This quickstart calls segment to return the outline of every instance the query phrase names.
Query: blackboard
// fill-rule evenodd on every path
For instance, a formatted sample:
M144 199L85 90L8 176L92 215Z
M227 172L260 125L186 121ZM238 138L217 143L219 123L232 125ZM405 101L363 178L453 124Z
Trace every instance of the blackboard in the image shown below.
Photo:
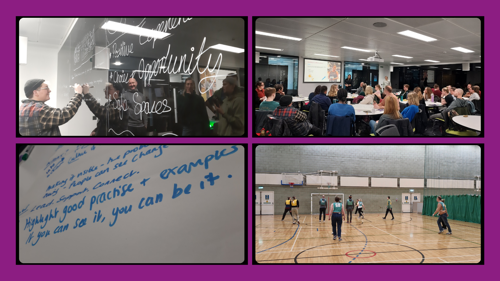
M128 78L134 77L138 83L138 90L143 93L144 103L138 103L137 110L146 114L148 131L160 136L165 135L178 135L179 131L174 131L176 125L183 122L176 119L177 108L174 93L179 93L184 87L183 82L171 82L170 75L189 75L194 79L200 95L206 100L208 95L202 92L200 74L208 67L211 76L217 76L219 69L233 70L238 73L245 69L245 53L234 53L215 49L210 47L219 44L245 49L245 21L241 18L193 18L79 18L76 22L58 54L58 66L57 87L58 91L57 104L59 108L66 106L74 92L70 85L88 83L92 86L91 93L101 104L105 104L104 88L107 82L121 83L126 90ZM87 106L83 103L78 112L71 121L60 127L63 135L71 135L88 136L97 124ZM102 29L101 27L107 20L154 30L170 33L165 39L157 40L147 37Z
M22 263L242 263L245 259L245 148L237 145L172 146L166 145L129 145L125 146L109 145L71 145L67 146L36 146L26 163L30 169L20 169L20 178L36 177L31 187L21 186L19 200L19 258Z

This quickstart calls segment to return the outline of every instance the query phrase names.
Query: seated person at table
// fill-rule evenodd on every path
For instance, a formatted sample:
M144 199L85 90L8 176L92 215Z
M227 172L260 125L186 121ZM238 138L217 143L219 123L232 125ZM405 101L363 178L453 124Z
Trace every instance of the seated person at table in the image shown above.
M396 96L394 95L387 95L384 99L385 102L384 113L380 118L378 121L370 120L369 124L371 128L371 133L375 133L376 130L380 127L379 125L383 123L383 120L388 119L402 119L402 117L400 113L399 112L399 102ZM390 86L386 86L385 89L390 88Z
M378 84L376 84L374 90L375 88L374 96L375 94L374 99L374 103L378 103L380 100L379 101L378 96L381 96L382 94L381 86ZM382 97L383 99L383 96Z
M430 87L426 87L424 91L425 95L425 101L438 102L440 101L440 96L434 95L434 100L431 100L433 92L431 88Z
M469 106L468 102L462 98L463 92L463 90L461 89L456 89L454 92L454 94L456 98L448 107L445 111L449 111L455 108L460 107L464 107ZM442 112L439 112L430 116L430 119L443 118Z
M265 100L264 86L264 82L260 81L258 81L256 85L255 91L256 91L258 99L261 101Z
M361 82L360 85L361 86L357 89L356 94L358 94L358 95L365 89L363 88L364 82Z
M403 99L407 99L409 92L409 86L408 84L404 84L403 90L400 95L400 99L402 97Z
M311 102L315 102L319 104L323 110L328 111L329 107L332 103L330 99L326 95L328 89L326 86L322 86L319 94L315 95L311 101Z
M435 96L437 96L441 97L442 93L440 90L440 88L438 84L434 84L434 88L432 89L432 93L433 92Z
M341 116L350 116L353 122L355 121L355 111L353 106L346 103L347 97L347 90L343 89L339 89L337 95L339 102L331 105L330 106L328 110L328 115Z
M384 109L385 107L385 103L387 96L390 96L396 98L397 101L397 97L392 93L392 87L390 86L386 86L384 89L385 98L383 100L382 98L379 94L377 97L378 97L380 101L379 103L375 103L374 101L374 108L377 109ZM398 106L399 108L399 105Z
M467 89L464 93L463 97L467 98L471 98L470 97L474 91L473 90L472 88L468 89Z
M319 85L315 88L314 92L311 92L309 95L308 100L311 101L314 97L315 96L319 94L321 90L321 87L323 86Z
M280 106L275 109L273 113L273 117L281 119L286 119L288 120L287 124L293 136L306 136L312 134L315 136L322 136L322 130L316 127L310 123L307 119L307 115L292 106L292 96L286 95L280 99Z
M401 113L401 114L404 118L408 118L410 122L411 122L414 117L419 111L419 105L418 94L414 93L415 92L410 92L408 95L408 105Z
M337 96L338 89L338 85L336 84L334 84L330 87L330 91L328 93L328 97L332 98L336 98Z
M365 92L367 85L368 84L363 83L362 91L359 93L359 95L364 96L365 96Z
M454 100L453 96L450 94L448 88L443 88L442 91L441 101L442 105L448 107Z
M478 93L479 93L479 87L477 86L473 86L472 89L473 93L471 94L469 99L470 101L475 100L480 100L480 97Z
M362 101L358 103L361 104L373 104L374 102L374 97L373 88L370 86L366 86L365 93L365 97L361 100Z
M301 110L309 110L310 106L310 103L314 97L320 93L321 89L321 85L318 85L313 92L310 93L308 99L309 102L303 106L302 106Z
M425 105L425 100L420 87L415 87L413 91L414 92L418 95L419 100L419 104Z
M275 86L276 94L274 100L274 101L278 102L281 97L285 95L285 92L283 90L283 86L280 84L276 84ZM266 98L267 100L267 95Z
M276 94L276 90L275 88L267 87L269 88L265 88L264 93L265 91L266 100L261 103L259 109L259 110L264 111L274 111L279 105L279 103L275 101L274 101Z

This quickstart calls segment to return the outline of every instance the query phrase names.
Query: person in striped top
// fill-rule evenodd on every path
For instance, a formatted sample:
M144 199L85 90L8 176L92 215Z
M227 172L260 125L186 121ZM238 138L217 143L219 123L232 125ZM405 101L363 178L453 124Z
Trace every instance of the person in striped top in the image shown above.
M341 236L341 234L342 218L345 222L345 215L343 205L339 197L335 197L335 202L331 204L331 207L329 213L329 220L332 220L332 224L333 236L334 234L333 240L336 240L338 234L339 241L342 241Z
M439 234L441 234L444 230L442 226L441 225L442 221L447 227L448 231L447 235L451 235L452 231L447 219L448 218L448 214L446 206L441 196L437 196L437 201L438 203L436 211L433 214L433 216L439 213L439 217L437 221L437 222L439 229Z

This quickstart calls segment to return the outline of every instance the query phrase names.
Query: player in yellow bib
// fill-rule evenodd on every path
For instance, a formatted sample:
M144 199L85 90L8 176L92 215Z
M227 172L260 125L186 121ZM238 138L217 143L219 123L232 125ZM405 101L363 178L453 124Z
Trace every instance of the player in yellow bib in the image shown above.
M298 224L300 224L298 211L299 207L299 199L298 201L294 195L292 198L291 207L293 220L293 224L297 223L295 221L296 219Z

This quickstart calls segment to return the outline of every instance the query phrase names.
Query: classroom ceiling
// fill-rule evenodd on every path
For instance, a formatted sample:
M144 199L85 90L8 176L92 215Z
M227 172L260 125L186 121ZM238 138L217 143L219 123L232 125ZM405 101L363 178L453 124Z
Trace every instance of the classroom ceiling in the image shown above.
M19 23L19 35L22 36L27 37L29 43L35 43L52 47L57 48L61 46L75 19L76 18L22 18Z
M363 62L359 60L374 56L374 52L363 52L340 48L346 46L362 49L376 50L384 60L383 64L390 64L390 62L402 63L410 65L421 64L432 64L424 60L435 60L441 63L462 62L477 62L481 60L481 21L477 18L258 18L255 30L265 32L302 38L301 42L259 35L255 35L256 46L284 49L283 51L273 51L256 49L257 52L297 56L320 59ZM399 32L409 30L435 38L437 41L425 42L398 34ZM463 53L450 49L453 47L461 47L475 51L473 53ZM377 22L384 22L387 26L379 28L372 25ZM410 59L391 56L394 55L402 55L414 58ZM321 54L339 56L338 58L314 55Z

